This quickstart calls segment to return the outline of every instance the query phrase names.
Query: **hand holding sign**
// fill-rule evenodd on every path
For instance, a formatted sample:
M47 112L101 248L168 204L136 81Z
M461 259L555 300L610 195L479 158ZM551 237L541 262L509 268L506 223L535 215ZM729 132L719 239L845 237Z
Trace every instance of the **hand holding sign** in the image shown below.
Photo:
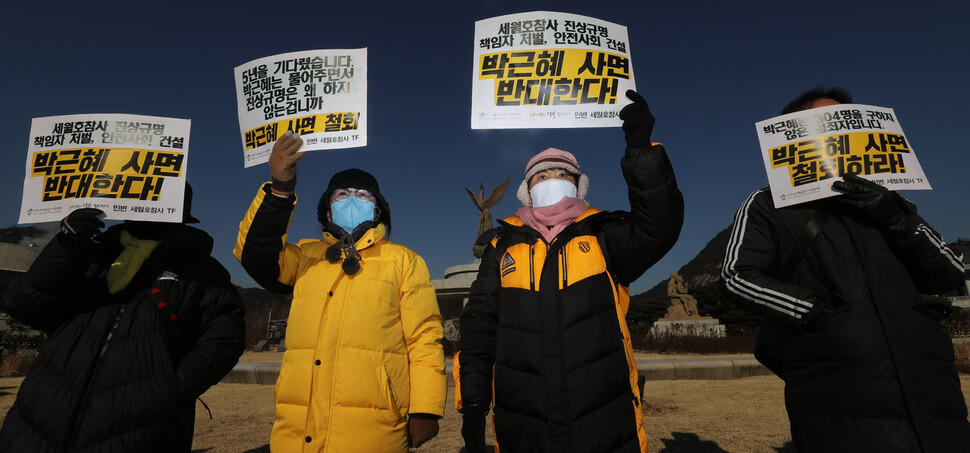
M73 211L60 221L60 229L71 244L87 244L105 225L101 219L105 218L105 212L99 209L93 208L81 208Z
M843 175L853 174L865 177L870 181L889 190L931 190L930 186L916 157L914 148L904 135L896 114L891 108L857 104L835 104L785 114L755 123L774 205L778 208L834 196L838 194L833 188L833 182Z
M295 134L291 131L287 131L283 136L276 141L269 159L269 164L272 177L272 190L275 195L287 197L295 192L296 181L296 163L305 156L305 153L298 152L303 145L303 141L298 134Z
M843 181L834 181L831 188L844 194L836 198L839 202L852 208L868 221L881 230L891 234L897 234L905 231L908 217L905 202L897 193L868 180L853 174L847 174L843 176Z
M651 113L645 99L634 90L628 90L625 95L634 102L625 106L619 113L619 117L623 122L622 127L628 147L632 148L651 145L652 130L655 124L655 118Z

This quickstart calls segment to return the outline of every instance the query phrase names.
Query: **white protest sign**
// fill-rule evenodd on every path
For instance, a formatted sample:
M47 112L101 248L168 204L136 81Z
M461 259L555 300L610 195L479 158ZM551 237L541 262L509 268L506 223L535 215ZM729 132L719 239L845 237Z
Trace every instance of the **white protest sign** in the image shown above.
M859 104L841 104L791 113L755 123L771 191L777 208L829 197L840 193L831 189L831 183L848 173L860 175L892 190L913 189L931 190L913 149L904 134L893 109Z
M248 167L267 162L274 142L289 129L301 135L304 140L302 151L361 147L367 145L367 48L354 49L311 50L281 54L257 59L236 67L234 71L237 97L237 108L244 154L244 166Z
M630 102L624 94L635 86L627 27L590 17L558 12L538 11L501 16L478 21L475 25L471 125L472 129L608 127L621 126L618 114L622 107Z
M138 220L181 223L191 121L187 119L121 114L79 114L37 118L32 119L26 164L26 173L19 223L58 221L76 208L89 207L101 209L109 219Z

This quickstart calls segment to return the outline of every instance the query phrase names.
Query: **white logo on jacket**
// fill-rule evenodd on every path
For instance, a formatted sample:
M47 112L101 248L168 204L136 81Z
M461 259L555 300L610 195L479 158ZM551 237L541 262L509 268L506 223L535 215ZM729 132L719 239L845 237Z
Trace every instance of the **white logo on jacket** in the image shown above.
M157 281L168 280L175 281L179 281L179 276L173 272L169 271L165 271L159 275L157 279Z

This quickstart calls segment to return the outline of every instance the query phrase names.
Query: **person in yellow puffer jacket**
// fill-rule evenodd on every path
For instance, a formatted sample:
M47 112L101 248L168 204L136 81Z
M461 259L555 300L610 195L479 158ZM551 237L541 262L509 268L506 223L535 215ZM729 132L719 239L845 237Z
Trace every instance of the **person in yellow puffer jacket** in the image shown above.
M275 143L270 161L273 182L262 185L241 224L234 254L249 274L266 289L293 297L286 333L286 348L275 390L276 415L270 442L271 452L407 452L437 435L439 418L443 415L447 388L441 339L443 331L433 286L424 260L409 248L390 241L390 211L375 178L363 170L351 169L335 173L318 205L318 216L323 228L323 239L305 239L296 244L286 242L286 234L295 204L296 162L306 154L298 152L304 141L290 130Z

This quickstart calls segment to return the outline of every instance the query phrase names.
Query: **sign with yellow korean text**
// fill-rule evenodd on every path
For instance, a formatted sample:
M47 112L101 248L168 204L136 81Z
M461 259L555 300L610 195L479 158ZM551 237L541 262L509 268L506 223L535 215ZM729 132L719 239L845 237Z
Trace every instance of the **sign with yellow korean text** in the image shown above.
M471 125L472 129L608 127L621 126L618 114L622 107L630 102L625 95L626 90L635 88L627 27L589 17L557 12L537 11L496 17L475 22Z
M181 222L183 213L183 201L191 120L150 116L119 114L80 114L32 119L26 164L26 173L19 223L58 221L76 208L89 207L101 209L109 219L140 220L164 222Z
M251 61L235 68L235 81L237 96L237 108L244 154L244 166L248 167L267 162L274 142L288 130L298 133L304 140L302 151L349 148L366 146L367 60L367 48L355 49L301 51L266 57Z
M782 207L838 195L831 187L831 183L848 173L857 174L893 190L916 189L931 189L912 147L903 132L893 109L875 106L852 104L841 104L791 113L756 123L756 126L775 207Z

